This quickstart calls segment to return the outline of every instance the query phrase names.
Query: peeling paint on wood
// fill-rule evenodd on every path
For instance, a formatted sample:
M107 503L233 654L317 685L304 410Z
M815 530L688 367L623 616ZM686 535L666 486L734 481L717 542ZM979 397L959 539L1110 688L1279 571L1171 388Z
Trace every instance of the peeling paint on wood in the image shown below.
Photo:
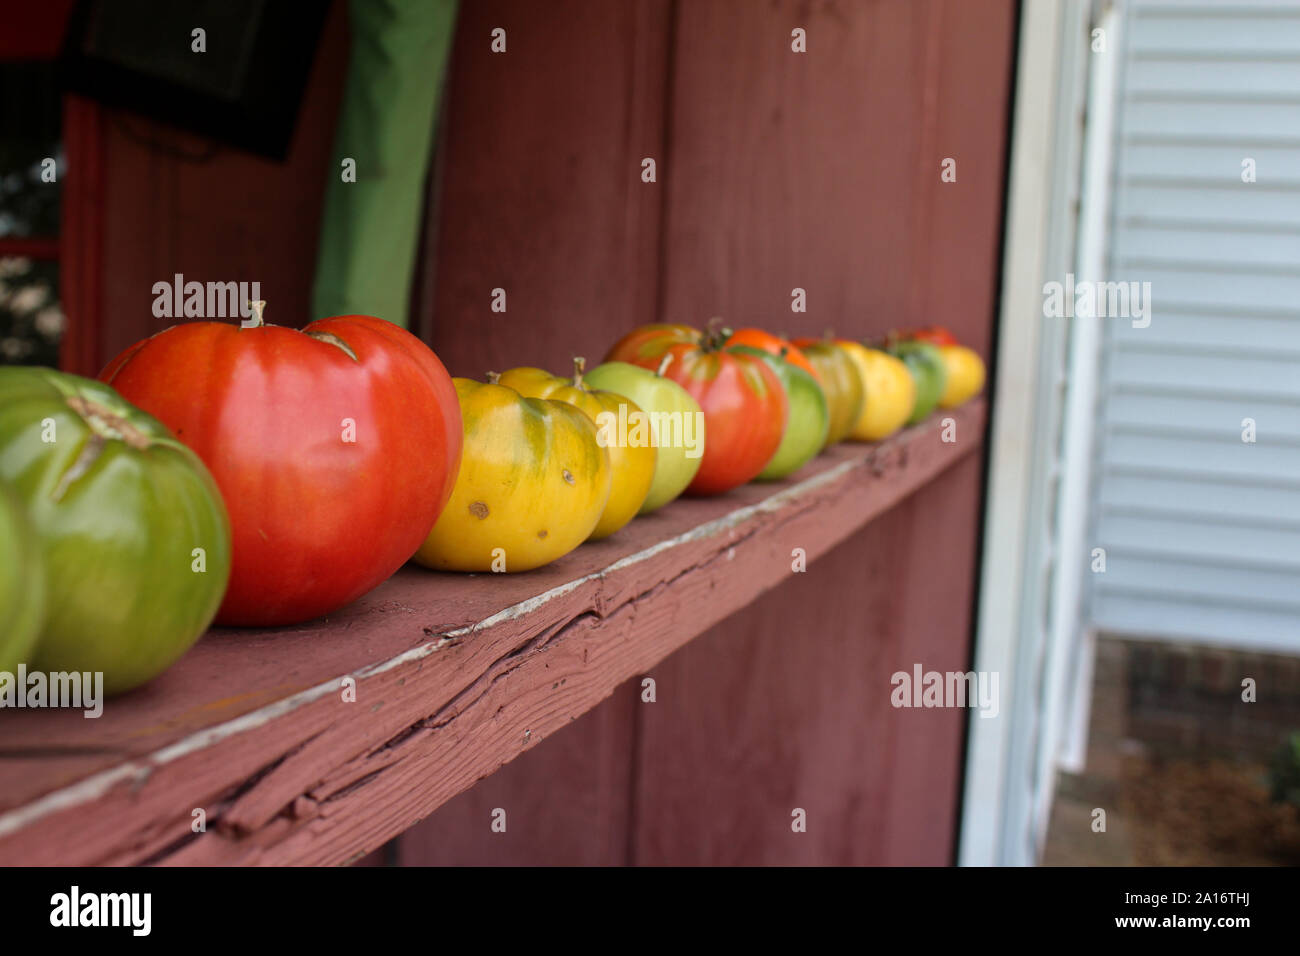
M805 477L775 485L751 485L719 498L680 501L544 569L516 576L435 574L411 567L329 621L269 631L217 630L165 676L135 694L108 703L103 718L91 722L69 712L15 712L4 715L5 742L0 751L0 863L342 863L379 845L604 699L621 684L790 576L787 541L797 541L812 561L978 447L984 429L985 405L979 400L953 413L965 443L942 443L937 417L879 446L838 446L808 469ZM343 703L339 688L343 676L355 678L357 704ZM195 835L189 828L194 808L205 809L208 831Z

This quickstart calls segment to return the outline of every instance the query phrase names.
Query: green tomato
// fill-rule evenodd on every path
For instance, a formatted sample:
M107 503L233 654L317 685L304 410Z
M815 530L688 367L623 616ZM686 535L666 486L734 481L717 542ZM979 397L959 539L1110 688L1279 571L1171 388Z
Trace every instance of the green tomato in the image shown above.
M903 361L914 379L916 386L916 400L912 414L905 424L914 425L924 420L936 406L946 387L946 366L940 349L929 342L904 341L891 345L886 351Z
M26 663L39 635L45 614L45 574L38 539L25 510L9 488L0 483L0 672L13 673L18 663Z
M647 415L657 453L655 474L649 492L638 513L648 514L678 497L694 479L702 461L705 438L703 415L698 402L679 384L650 370L615 360L598 366L584 375L584 383L591 388L609 391L630 399Z
M788 404L787 420L781 443L773 457L759 474L756 480L775 480L783 478L796 471L814 457L825 445L830 423L829 407L823 390L812 375L782 358L749 346L733 346L732 351L749 353L762 358L779 377L785 390Z
M46 621L29 667L35 670L103 672L106 693L120 693L148 681L174 662L201 636L217 611L229 576L231 552L229 521L217 487L201 461L158 421L135 408L102 383L45 369L0 367L0 479L7 480L27 509L44 559L47 586Z

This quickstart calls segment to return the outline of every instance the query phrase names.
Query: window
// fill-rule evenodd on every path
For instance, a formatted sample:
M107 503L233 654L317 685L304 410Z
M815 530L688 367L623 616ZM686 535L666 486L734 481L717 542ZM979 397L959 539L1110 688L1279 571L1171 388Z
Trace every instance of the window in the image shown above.
M61 99L55 80L53 63L47 61L0 62L0 364L58 365L59 343L66 323L59 299L59 228L63 180L66 166L62 148Z

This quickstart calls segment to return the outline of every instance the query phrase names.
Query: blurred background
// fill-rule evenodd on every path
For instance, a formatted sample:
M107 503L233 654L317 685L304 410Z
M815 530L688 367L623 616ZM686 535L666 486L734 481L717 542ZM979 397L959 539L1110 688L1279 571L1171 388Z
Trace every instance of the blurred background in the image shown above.
M1007 734L973 727L966 822L977 804L995 831L968 826L962 836L969 859L1068 864L1296 863L1297 653L1300 647L1300 335L1295 265L1300 248L1300 168L1293 148L1300 107L1300 4L1130 0L1124 3L1022 5L1015 141L1036 146L1041 162L1011 167L1000 355L1003 379L1013 368L1032 367L1034 414L1008 425L1006 436L994 439L977 659L1013 661L1022 692ZM1147 292L1148 316L1018 320L1019 281L1122 281ZM1032 99L1024 86L1025 69L1052 85ZM1027 182L1035 171L1048 177L1045 188Z
M260 281L271 322L303 326L321 304L379 295L462 376L521 363L564 368L574 351L598 352L630 326L656 320L701 324L713 315L790 334L869 338L899 327L944 324L992 364L987 447L883 516L821 563L683 649L660 668L701 693L636 717L628 691L446 805L371 862L586 862L637 861L1036 864L1300 863L1300 105L1300 4L1276 0L819 0L479 1L421 16L419 4L325 3L286 41L260 3L231 4L251 64L261 42L293 46L274 76L144 68L159 4L115 3L109 31L100 5L53 0L8 9L0 39L0 363L49 364L92 376L119 349L170 324L152 313L156 281ZM928 668L998 672L1003 694L999 717L881 710L862 689L919 660ZM1150 283L1151 323L1047 315L1043 285L1068 278ZM529 846L507 850L466 830L504 791L530 793L544 826ZM792 788L817 793L828 826L812 849L759 833L753 801L788 807ZM405 170L352 206L335 181L346 157ZM626 739L674 767L631 800ZM356 35L399 35L414 16L423 46L356 60ZM722 832L693 829L691 808L721 800L737 816ZM258 82L278 92L260 127L237 122ZM509 315L490 312L495 287L510 290ZM790 313L791 288L808 289L809 312ZM802 650L771 648L792 634L809 640ZM409 143L400 102L420 118ZM657 159L657 181L641 180L643 158Z

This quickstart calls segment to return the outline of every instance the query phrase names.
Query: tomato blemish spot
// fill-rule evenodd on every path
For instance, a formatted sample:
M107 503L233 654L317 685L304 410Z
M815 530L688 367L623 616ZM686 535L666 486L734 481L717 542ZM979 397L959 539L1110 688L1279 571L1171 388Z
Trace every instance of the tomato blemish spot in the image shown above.
M571 472L567 469L562 469L562 475L565 481L570 485L574 484L575 479Z
M474 501L469 504L468 509L472 515L480 519L485 519L489 513L489 508L483 501Z
M540 539L544 539L548 536L548 532L546 529L542 529L537 532L537 537Z

